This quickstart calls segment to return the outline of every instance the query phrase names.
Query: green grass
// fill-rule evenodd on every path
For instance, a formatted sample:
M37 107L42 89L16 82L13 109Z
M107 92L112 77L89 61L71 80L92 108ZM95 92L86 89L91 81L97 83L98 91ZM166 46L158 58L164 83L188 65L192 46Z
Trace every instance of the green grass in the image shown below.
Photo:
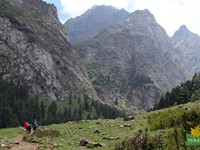
M7 128L5 129L0 129L0 138L12 138L17 136L20 132L20 128Z
M37 133L27 136L26 140L34 142L34 141L39 143L43 145L45 150L51 148L56 145L56 150L63 150L67 149L72 150L82 150L83 148L79 144L81 138L85 138L91 141L100 143L104 145L102 149L107 150L111 150L115 148L115 145L120 143L126 139L132 137L137 134L139 130L150 129L151 125L148 121L149 116L154 116L155 121L157 118L162 119L163 115L164 114L176 111L190 111L194 109L198 109L200 106L200 102L198 101L194 103L190 103L160 110L150 112L146 112L136 113L134 120L124 121L123 118L112 119L92 120L83 121L77 122L71 122L60 124L55 124L47 126L39 126ZM180 144L184 145L184 134L181 134L181 128L178 126L174 127L168 127L161 129L148 130L148 134L151 136L161 135L162 139L166 145L166 149L172 149L173 147L177 147L174 134L176 132L181 141ZM0 129L0 137L7 138L11 138L16 136L20 133L19 128L11 128L7 129ZM115 140L105 140L102 138L106 136L113 137L118 137L121 139ZM121 127L125 124L131 124L131 127ZM101 132L98 134L94 134L95 129ZM101 148L92 148L94 150ZM169 116L168 119L172 119ZM182 148L179 144L179 148ZM190 148L185 147L189 150Z
M109 149L107 150L113 149L115 144L124 139L128 136L132 136L134 132L138 129L138 128L134 126L138 126L138 124L145 124L143 120L134 121L130 121L126 122L126 124L132 124L133 126L129 128L130 127L126 127L120 128L120 125L124 125L125 123L121 118L117 118L119 119L111 120L98 120L79 122L80 123L74 122L65 124L55 125L51 125L46 128L51 129L55 129L61 132L61 136L57 137L55 137L55 140L57 144L65 146L70 149L81 149L80 145L79 147L79 142L81 138L85 138L94 142L96 142L101 143L105 145L104 150ZM120 137L120 140L103 140L102 138L106 136L113 137ZM98 134L94 134L95 129L100 131L100 133ZM61 147L57 149L63 149L63 147ZM98 125L97 121L98 122L100 123ZM63 139L65 140L63 142L62 138Z

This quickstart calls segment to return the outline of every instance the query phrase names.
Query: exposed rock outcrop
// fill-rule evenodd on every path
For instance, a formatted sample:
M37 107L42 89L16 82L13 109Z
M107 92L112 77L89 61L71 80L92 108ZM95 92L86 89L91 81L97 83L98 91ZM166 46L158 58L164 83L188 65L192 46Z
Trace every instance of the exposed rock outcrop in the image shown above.
M87 65L88 71L92 82L100 98L106 101L117 104L125 102L128 107L135 106L147 109L152 108L156 101L156 99L158 100L160 95L175 86L186 80L186 77L181 66L179 65L179 61L172 56L173 48L169 37L164 30L156 21L153 15L147 10L137 10L131 14L123 21L116 25L109 28L91 40L76 45L82 57Z
M179 58L180 59L184 69L184 72L186 72L189 80L192 76L193 76L195 72L200 72L200 36L196 34L191 32L185 25L182 25L175 33L171 40L174 48L174 53L176 53Z
M53 100L60 100L69 95L70 94L75 94L81 91L88 94L91 99L98 99L91 85L85 68L76 52L67 41L66 30L59 21L57 17L57 11L55 5L50 5L40 0L18 0L14 1L6 0L0 0L0 70L0 74L3 79L8 81L12 81L17 84L25 84L35 93L42 95L48 99Z
M73 44L79 43L79 42L87 40L87 39L95 37L98 34L110 26L115 24L119 22L125 18L129 13L125 10L123 9L119 10L111 6L107 6L103 5L101 6L95 6L88 10L80 16L76 17L77 18L72 18L66 21L66 23L64 24L68 34L69 41Z

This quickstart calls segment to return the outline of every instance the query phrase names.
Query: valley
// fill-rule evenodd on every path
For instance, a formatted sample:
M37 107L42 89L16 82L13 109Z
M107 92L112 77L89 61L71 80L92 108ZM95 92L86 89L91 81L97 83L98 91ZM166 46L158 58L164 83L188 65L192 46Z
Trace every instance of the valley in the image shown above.
M162 142L163 149L171 149L174 147L179 146L179 148L183 148L190 149L190 147L185 146L185 136L180 134L180 130L184 124L183 122L177 120L181 120L181 116L185 113L189 113L193 111L199 111L200 105L200 101L197 101L193 103L184 104L165 109L148 112L141 111L139 112L135 112L133 120L126 121L122 118L110 119L88 120L82 120L77 122L71 121L67 123L59 124L54 124L47 126L39 126L35 134L25 135L25 131L19 128L3 129L0 130L1 146L4 144L6 145L10 145L10 147L18 147L18 145L12 143L12 138L16 137L19 133L25 137L24 140L32 143L36 143L39 145L39 149L59 149L57 150L73 149L80 150L89 148L96 149L101 149L110 150L119 149L118 145L122 144L124 140L127 140L132 137L137 136L141 131L141 135L145 135L147 129L147 133L149 142L157 142L150 139L158 136ZM80 146L80 139L86 139L96 143L100 143L103 147L94 147L94 145L90 144L84 146ZM155 129L155 124L150 121L154 121L163 122L163 126L162 128L158 126ZM179 131L177 134L179 142L174 141L176 136L173 136L175 130ZM176 124L168 126L168 122L173 122L174 119L175 123ZM171 115L165 118L163 117L170 113L167 112L172 112ZM193 149L198 149L198 147L193 147ZM188 132L184 132L185 135ZM104 138L108 136L108 139ZM147 144L146 146L152 146ZM154 119L150 118L153 117Z

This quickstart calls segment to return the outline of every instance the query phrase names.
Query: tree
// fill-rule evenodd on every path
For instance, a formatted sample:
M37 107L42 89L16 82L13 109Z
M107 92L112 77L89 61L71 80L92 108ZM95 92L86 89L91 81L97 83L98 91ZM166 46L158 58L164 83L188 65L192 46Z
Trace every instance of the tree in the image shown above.
M91 120L91 115L89 113L87 116L88 121L89 120Z
M48 124L52 123L56 123L57 119L57 105L55 101L51 101L53 102L49 105L48 111L47 122Z
M78 120L78 113L76 107L73 112L73 117L72 115L73 120Z
M12 111L10 107L10 106L7 105L3 107L1 113L0 112L1 117L0 122L0 128L10 127L9 126L10 116L12 115Z
M40 110L41 122L44 122L45 120L46 114L44 104L42 100L40 107Z
M78 110L79 112L78 117L79 115L79 120L83 119L82 118L82 116L83 110L81 104L79 106L79 110Z

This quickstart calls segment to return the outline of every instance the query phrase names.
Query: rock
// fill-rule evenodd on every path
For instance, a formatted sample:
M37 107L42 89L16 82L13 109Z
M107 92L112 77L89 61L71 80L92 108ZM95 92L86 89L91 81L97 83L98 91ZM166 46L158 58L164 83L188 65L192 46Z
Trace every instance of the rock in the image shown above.
M97 125L101 123L99 122L98 120L96 123Z
M123 9L119 10L111 6L105 6L101 5L103 6L97 6L90 9L80 16L73 19L70 19L66 21L64 25L66 28L70 42L70 43L74 44L83 41L87 40L88 38L92 38L110 26L111 26L114 24L116 24L125 18L129 13ZM103 14L101 13L104 12ZM81 23L81 27L80 25Z
M100 132L100 131L96 129L94 132L94 134L99 134Z
M45 146L41 144L39 147L45 147Z
M134 116L126 116L125 118L124 116L124 121L134 120Z
M144 131L142 130L138 130L139 133L142 133Z
M14 144L18 144L19 146L19 141L15 141Z
M123 128L125 126L123 125L119 125L120 128Z
M117 140L121 138L117 137L110 137L107 136L103 137L103 139L110 140Z
M10 149L11 147L11 145L1 144L1 147L4 149Z
M54 143L53 146L55 148L60 146L56 143Z
M186 107L185 110L189 110L191 109Z
M33 3L31 0L21 3L18 1L12 1L8 0L0 3L4 3L5 10L7 7L11 11L8 15L7 11L1 11L0 22L0 36L1 46L0 73L3 80L9 81L13 81L14 84L27 85L28 89L33 93L38 94L49 100L62 100L66 97L72 97L74 100L74 95L80 94L80 88L84 85L85 90L84 94L88 95L89 98L95 100L99 100L91 83L84 64L80 60L76 51L67 40L66 31L64 27L57 18L55 6L45 3L41 0L37 0ZM27 15L20 15L12 16L16 12L20 12ZM39 13L38 8L45 12L43 13Z
M159 95L166 92L187 79L178 60L173 59L171 40L161 26L156 21L153 15L147 10L138 10L132 13L118 24L106 29L106 31L98 35L89 42L83 42L81 46L77 47L78 51L82 57L86 65L95 67L88 70L88 74L94 74L93 78L95 78L97 82L102 82L97 72L93 72L96 67L101 67L97 69L106 70L107 74L113 74L115 75L111 78L119 83L118 84L124 86L116 86L114 82L109 83L109 89L107 84L103 85L100 93L97 90L99 97L103 97L105 102L112 105L120 99L124 99L120 102L124 102L131 112L133 106L139 107L137 108L147 110L154 107L155 98ZM130 83L127 81L131 81L132 88L130 90ZM127 95L127 90L123 89L129 89L128 96ZM106 60L112 60L112 64L111 62Z
M133 125L131 124L125 124L122 126L127 127L131 127Z
M101 147L104 145L96 142L94 142L90 141L86 139L81 139L80 142L80 146L84 146L95 147Z

